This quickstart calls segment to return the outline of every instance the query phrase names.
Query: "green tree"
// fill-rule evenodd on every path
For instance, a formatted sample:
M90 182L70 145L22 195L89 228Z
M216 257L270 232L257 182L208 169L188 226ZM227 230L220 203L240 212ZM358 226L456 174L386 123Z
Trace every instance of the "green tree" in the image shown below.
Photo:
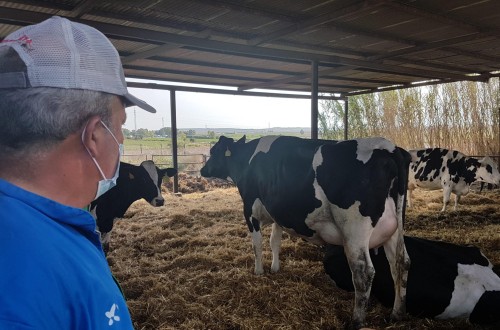
M167 137L171 137L171 128L169 127L164 127L154 133L157 135Z
M154 137L154 132L143 128L139 128L135 133L136 139L142 139L147 138Z
M339 140L343 139L343 126L344 111L343 104L338 101L334 100L327 100L320 102L321 110L318 114L318 128L320 137L323 139Z
M181 131L179 131L177 135L177 141L178 147L183 147L185 152L185 150L187 142L187 136L185 132Z
M133 137L133 135L132 131L128 130L130 129L123 128L122 130L124 137L129 139Z

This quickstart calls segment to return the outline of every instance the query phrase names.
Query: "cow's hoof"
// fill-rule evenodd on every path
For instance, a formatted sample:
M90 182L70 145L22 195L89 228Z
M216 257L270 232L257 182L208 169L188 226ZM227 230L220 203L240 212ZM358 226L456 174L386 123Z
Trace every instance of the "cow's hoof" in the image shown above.
M405 313L399 312L394 312L394 310L391 314L390 319L391 322L395 322L400 321L407 319L407 315Z
M258 271L257 269L254 271L255 275L263 275L264 274L264 270L263 269L261 270L259 269Z
M361 322L355 321L353 320L346 329L353 330L355 330L370 329L363 326L365 325Z

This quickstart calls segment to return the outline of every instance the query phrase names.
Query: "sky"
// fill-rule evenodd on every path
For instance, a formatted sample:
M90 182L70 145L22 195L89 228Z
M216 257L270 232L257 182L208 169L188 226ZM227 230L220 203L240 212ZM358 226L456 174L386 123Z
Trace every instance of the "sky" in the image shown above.
M269 97L227 95L176 91L177 109L177 128L251 128L260 129L274 127L310 127L310 113L311 103L310 99L273 98ZM153 114L145 111L138 107L130 107L126 109L127 120L123 128L131 130L142 128L150 130L158 130L163 127L171 127L170 104L170 94L168 90L157 90L137 88L129 88L129 92L135 96L145 101L157 109L157 113ZM127 81L133 81L150 82L150 81L127 79ZM163 84L156 81L152 83Z

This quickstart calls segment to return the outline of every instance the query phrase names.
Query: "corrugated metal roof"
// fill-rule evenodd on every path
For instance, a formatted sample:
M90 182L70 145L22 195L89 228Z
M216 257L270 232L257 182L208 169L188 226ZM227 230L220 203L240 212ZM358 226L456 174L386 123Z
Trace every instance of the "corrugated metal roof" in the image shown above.
M417 82L449 82L461 80L486 80L500 73L500 0L472 0L266 0L245 1L233 0L173 0L111 1L101 0L49 1L20 0L16 1L0 1L0 39L18 27L39 22L55 14L94 26L110 38L122 56L126 75L137 78L174 81L186 83L232 86L245 90L254 88L279 90L310 91L311 63L317 62L319 69L319 92L337 93L343 97L399 87L408 87Z

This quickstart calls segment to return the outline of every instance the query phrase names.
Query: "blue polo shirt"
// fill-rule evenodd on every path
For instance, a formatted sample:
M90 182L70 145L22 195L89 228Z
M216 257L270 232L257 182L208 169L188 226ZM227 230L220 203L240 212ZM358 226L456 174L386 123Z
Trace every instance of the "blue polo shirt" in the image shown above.
M112 275L102 250L94 218L84 210L66 206L38 195L29 192L0 179L0 330L9 329L104 329L108 330L123 329L133 329L131 318L125 301Z

